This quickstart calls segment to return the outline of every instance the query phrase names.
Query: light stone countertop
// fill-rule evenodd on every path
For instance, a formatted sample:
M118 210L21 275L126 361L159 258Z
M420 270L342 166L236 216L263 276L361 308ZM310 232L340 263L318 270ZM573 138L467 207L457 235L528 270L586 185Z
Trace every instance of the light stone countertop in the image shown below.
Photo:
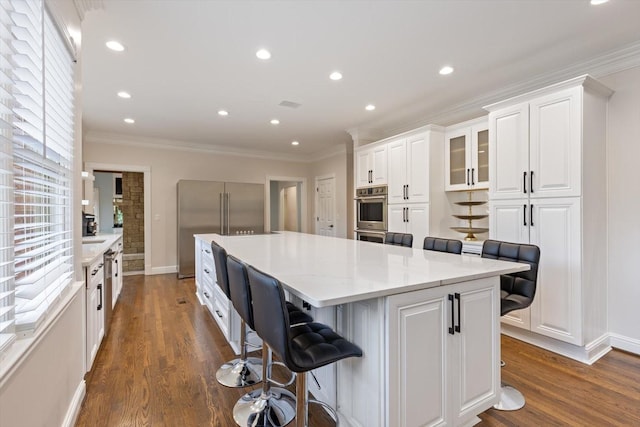
M316 307L328 306L352 302L504 274L529 270L528 264L517 263L487 259L472 255L457 255L389 245L293 232L279 232L275 234L226 236L214 234L202 234L194 236L207 242L215 241L233 255L258 269L279 279L289 291Z
M122 238L122 233L115 233L111 234L101 233L94 236L84 236L82 239L82 266L86 267L94 263L99 258L115 243Z

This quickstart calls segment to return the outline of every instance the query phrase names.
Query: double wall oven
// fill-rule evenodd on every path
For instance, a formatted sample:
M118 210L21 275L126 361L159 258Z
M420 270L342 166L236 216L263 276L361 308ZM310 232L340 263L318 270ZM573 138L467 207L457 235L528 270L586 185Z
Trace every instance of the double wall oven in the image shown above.
M356 204L357 222L355 231L357 240L368 241L383 243L385 234L387 230L387 185L382 186L377 186L360 188L356 189Z

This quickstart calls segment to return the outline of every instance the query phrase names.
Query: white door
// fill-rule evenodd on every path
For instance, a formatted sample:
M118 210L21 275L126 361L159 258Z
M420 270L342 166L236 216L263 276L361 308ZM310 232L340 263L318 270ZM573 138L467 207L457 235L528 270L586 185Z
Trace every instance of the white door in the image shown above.
M576 87L530 101L530 172L528 185L531 198L538 197L562 197L581 196L581 123L582 87Z
M411 204L407 205L407 232L413 234L413 248L422 248L424 239L429 235L429 204L425 203L418 204Z
M407 232L407 225L408 209L406 205L388 205L388 232L396 232L403 233Z
M407 203L406 197L407 171L407 148L405 138L400 140L389 142L387 148L388 172L388 204Z
M414 203L427 203L429 200L429 143L425 134L420 134L407 139L406 145L407 149L406 165L407 187L406 191L407 195L407 201Z
M387 365L389 406L388 425L402 427L449 425L446 396L447 387L456 385L449 383L447 375L448 351L448 339L447 328L449 324L447 307L448 301L431 289L390 296L388 299L388 345L389 351Z
M336 236L335 217L335 177L326 177L324 178L316 178L316 234L327 236Z
M471 157L471 175L473 188L478 189L482 188L487 189L489 188L489 138L488 123L480 125L476 125L471 128L471 146L469 150Z
M371 185L372 179L372 173L371 169L373 161L373 153L369 150L364 150L356 152L356 187L365 187Z
M581 250L580 198L550 198L531 201L533 214L531 229L531 243L540 247L541 257L538 273L536 293L531 308L531 331L577 345L583 345L582 339Z
M529 104L525 103L493 112L489 116L489 182L489 200L504 199L526 199L528 195L525 182L528 188L529 154Z
M372 149L373 153L372 156L372 185L378 185L387 184L387 147L385 143Z

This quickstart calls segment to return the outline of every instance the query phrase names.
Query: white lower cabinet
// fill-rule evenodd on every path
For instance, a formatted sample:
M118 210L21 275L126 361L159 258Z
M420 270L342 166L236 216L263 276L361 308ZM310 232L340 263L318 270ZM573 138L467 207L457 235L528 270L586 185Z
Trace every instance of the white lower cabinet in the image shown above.
M86 309L86 370L90 371L94 360L96 356L105 333L105 309L104 304L107 303L104 299L104 285L103 262L101 258L85 269L85 276L87 286Z
M415 203L413 204L406 204L388 205L388 232L394 232L409 233L413 235L413 248L422 248L424 238L429 235L429 203Z
M387 309L388 315L387 373L388 395L388 425L401 427L451 425L463 425L471 423L479 413L492 406L497 398L499 387L498 296L497 279L483 279L470 282L418 291L389 297Z

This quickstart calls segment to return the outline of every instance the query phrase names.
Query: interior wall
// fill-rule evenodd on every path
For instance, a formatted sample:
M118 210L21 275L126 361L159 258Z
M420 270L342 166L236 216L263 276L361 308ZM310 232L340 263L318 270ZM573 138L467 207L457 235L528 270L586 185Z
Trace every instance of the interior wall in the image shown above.
M336 236L346 238L347 236L347 201L353 204L353 189L347 192L347 153L343 152L318 161L312 164L310 169L308 222L311 233L315 233L315 177L335 175L335 200L336 216L335 220ZM353 233L349 233L349 238L353 238Z
M283 188L284 194L284 210L285 230L290 231L299 231L299 213L297 191L297 185L287 187Z
M97 218L99 230L102 233L109 233L113 232L113 196L114 192L113 173L109 172L94 172L95 179L93 185L99 189L99 218Z
M92 142L90 138L84 138L84 162L118 165L137 165L150 167L151 173L151 257L150 264L153 273L162 273L175 272L177 263L177 199L176 184L179 179L240 182L265 184L267 176L308 176L309 163L224 155L199 151L182 151L173 149L153 148L130 145L126 145L127 141L123 140L116 144Z
M640 354L640 312L637 308L640 300L640 289L637 268L637 264L640 259L640 223L638 219L640 210L640 198L637 191L638 175L637 164L640 157L640 66L598 79L616 92L610 97L608 117L607 185L608 201L608 308L609 330L612 334L612 345Z

